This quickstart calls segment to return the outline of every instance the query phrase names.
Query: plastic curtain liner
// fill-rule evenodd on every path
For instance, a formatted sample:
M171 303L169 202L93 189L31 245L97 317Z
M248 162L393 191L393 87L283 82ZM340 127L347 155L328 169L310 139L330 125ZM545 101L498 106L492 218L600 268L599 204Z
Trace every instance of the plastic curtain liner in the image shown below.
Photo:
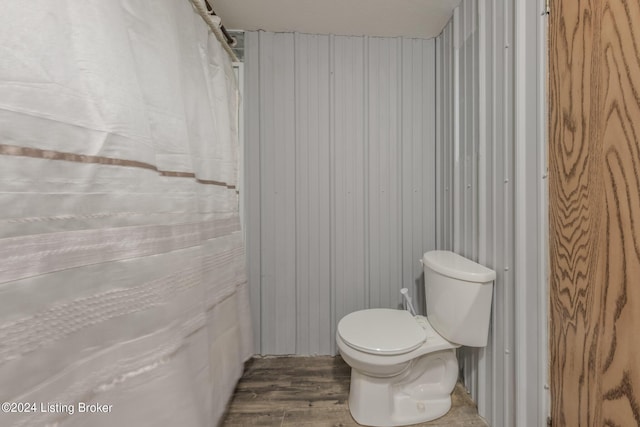
M224 49L188 0L59 0L5 0L0 18L0 375L0 426L213 426L220 420L246 359L252 355L252 337L242 235L238 213L238 93L231 62Z

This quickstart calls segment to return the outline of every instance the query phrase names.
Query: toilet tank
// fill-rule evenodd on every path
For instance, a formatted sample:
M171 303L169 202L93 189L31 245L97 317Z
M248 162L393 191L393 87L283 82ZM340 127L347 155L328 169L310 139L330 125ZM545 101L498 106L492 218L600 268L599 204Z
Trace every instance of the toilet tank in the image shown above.
M486 346L488 335L493 289L493 285L496 275L494 271L450 251L431 251L424 254L422 261L424 269L426 306L428 321L440 335L451 342L465 346L482 347Z

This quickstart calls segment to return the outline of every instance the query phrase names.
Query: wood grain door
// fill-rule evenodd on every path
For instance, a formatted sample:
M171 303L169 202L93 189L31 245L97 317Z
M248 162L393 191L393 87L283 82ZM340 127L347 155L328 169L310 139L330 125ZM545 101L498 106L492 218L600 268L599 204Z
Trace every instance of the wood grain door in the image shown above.
M553 426L640 426L640 0L552 0L549 22L549 66L550 266L550 369Z

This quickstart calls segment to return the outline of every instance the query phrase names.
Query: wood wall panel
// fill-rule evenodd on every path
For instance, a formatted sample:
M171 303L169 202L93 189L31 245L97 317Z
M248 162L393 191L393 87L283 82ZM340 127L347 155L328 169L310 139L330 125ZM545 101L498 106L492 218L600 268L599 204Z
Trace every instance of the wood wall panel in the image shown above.
M553 426L625 426L640 425L640 81L640 1L586 1L554 1L550 17L549 40L550 224L550 330L552 414Z

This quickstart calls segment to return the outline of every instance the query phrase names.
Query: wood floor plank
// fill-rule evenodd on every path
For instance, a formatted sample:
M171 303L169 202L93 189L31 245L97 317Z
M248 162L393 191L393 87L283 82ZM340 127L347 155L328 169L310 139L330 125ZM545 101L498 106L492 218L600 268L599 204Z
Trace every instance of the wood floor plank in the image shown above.
M313 426L322 427L359 426L351 417L348 406L348 400L351 368L339 357L319 356L321 357L275 357L255 358L247 362L244 374L238 384L234 395L221 426L227 427L248 426ZM415 425L434 427L488 427L487 422L477 414L477 408L461 384L457 384L452 399L452 408L446 416L432 422Z

